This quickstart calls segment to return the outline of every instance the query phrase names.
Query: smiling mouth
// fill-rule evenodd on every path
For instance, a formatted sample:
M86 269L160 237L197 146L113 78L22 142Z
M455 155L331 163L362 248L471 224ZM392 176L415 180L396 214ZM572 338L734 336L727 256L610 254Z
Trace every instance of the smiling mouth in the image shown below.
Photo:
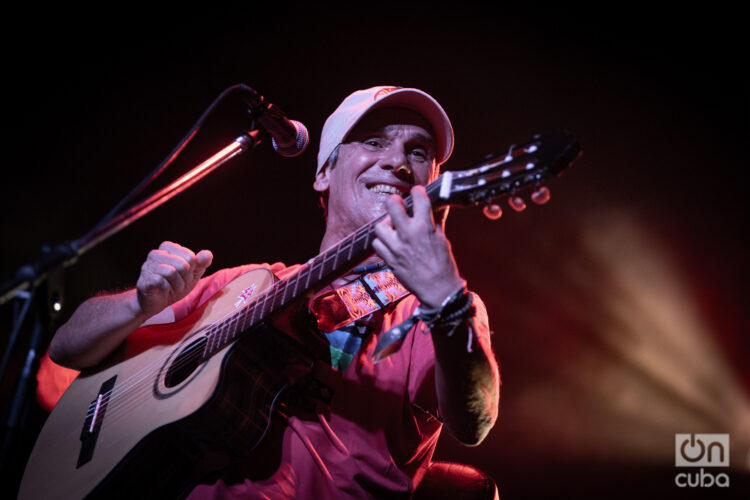
M374 184L367 184L366 186L369 191L378 194L388 195L397 194L404 197L408 194L409 188L406 186L396 186L388 184L376 183Z

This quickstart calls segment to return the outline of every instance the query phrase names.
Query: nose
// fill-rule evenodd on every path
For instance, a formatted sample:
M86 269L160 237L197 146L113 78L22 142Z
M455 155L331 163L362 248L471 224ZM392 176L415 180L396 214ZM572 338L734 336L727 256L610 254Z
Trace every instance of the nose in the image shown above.
M408 164L408 160L407 155L404 149L400 144L394 143L384 151L379 161L379 166L385 170L392 170L396 176L405 180L411 180L412 171Z

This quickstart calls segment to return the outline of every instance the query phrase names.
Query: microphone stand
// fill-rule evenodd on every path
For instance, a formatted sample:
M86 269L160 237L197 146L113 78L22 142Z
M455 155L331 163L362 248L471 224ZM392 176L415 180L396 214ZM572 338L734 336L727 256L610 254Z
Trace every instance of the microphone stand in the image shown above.
M62 274L64 268L73 265L80 256L188 188L231 159L259 145L259 131L253 130L241 135L225 147L167 186L156 192L144 200L126 209L122 213L95 227L85 235L71 242L66 242L55 247L43 246L40 258L20 268L14 277L0 285L0 305L14 298L21 302L20 311L16 309L12 329L7 348L0 364L0 381L3 376L16 339L30 308L33 312L32 333L29 340L29 346L7 414L0 453L0 468L4 468L8 452L17 433L22 430L23 416L26 411L31 377L38 367L39 354L43 339L47 338L54 318L60 312L62 297Z

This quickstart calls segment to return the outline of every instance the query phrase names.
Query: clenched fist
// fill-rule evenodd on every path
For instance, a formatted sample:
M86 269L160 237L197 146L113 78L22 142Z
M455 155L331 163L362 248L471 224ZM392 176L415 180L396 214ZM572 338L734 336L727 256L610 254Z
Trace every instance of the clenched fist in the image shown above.
M143 313L151 316L158 313L170 305L185 297L194 287L212 261L213 255L209 250L202 250L196 254L191 250L173 242L165 241L156 249L151 251L141 268L141 272L136 286L138 302Z

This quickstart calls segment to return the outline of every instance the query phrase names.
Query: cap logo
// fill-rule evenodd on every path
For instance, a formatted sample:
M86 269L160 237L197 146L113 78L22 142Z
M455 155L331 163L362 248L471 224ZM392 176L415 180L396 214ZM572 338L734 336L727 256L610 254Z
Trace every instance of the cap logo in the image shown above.
M372 100L376 100L392 92L401 88L403 87L384 87L376 92Z

